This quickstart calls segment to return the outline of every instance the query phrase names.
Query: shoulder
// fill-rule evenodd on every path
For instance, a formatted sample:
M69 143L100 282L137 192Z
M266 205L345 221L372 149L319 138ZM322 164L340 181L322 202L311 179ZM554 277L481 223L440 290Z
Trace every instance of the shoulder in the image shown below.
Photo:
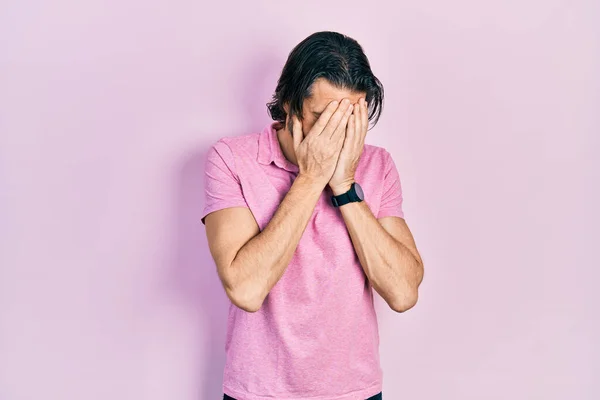
M365 154L369 154L375 157L378 157L385 158L389 156L389 153L385 148L378 146L366 144L365 143L363 153Z
M217 174L222 171L237 177L239 171L244 169L244 163L251 159L255 159L258 151L258 143L259 133L252 133L239 136L223 136L209 146L205 161L205 173L211 175Z
M252 133L239 136L224 136L220 138L215 142L210 145L208 152L209 157L218 155L228 164L234 163L236 159L246 158L252 156L256 157L257 153L258 153L259 133Z
M231 152L236 153L247 151L255 151L258 149L258 145L260 134L258 133L251 133L238 136L226 136L222 137L215 142L211 147L215 147L218 150L225 147L229 148Z
M251 133L238 136L226 136L221 138L218 142L222 142L228 145L232 150L232 151L253 149L258 147L260 133Z
M364 181L369 181L376 185L382 184L391 176L390 173L394 173L396 170L396 165L393 160L392 156L388 150L383 147L365 144L363 150L357 169L358 176Z
M370 169L377 169L384 166L388 164L391 157L390 153L384 148L379 146L365 144L363 150L361 157L361 163L365 164Z

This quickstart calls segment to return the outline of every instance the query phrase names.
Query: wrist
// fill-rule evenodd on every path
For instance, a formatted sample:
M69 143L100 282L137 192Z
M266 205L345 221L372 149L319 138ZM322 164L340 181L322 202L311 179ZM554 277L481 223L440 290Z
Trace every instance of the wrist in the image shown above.
M321 193L327 184L327 182L322 179L323 178L311 176L303 173L299 173L295 179L294 182L306 187L313 189Z
M347 192L351 189L351 187L354 182L354 180L340 184L332 185L330 185L330 187L334 196L338 196Z

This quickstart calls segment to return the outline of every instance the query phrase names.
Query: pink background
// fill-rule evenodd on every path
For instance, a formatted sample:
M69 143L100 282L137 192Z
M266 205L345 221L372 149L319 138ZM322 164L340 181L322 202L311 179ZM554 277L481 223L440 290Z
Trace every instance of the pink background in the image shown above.
M394 314L379 302L385 399L588 400L600 398L599 240L600 6L595 0L365 2L285 2L117 1L3 1L0 20L0 399L81 399L206 400L219 399L227 302L214 271L201 221L203 160L208 146L222 136L256 132L269 122L265 107L289 50L310 33L326 29L347 33L361 42L386 90L387 102L380 124L368 134L368 143L385 146L394 156L404 183L406 215L427 266L418 307L405 314Z

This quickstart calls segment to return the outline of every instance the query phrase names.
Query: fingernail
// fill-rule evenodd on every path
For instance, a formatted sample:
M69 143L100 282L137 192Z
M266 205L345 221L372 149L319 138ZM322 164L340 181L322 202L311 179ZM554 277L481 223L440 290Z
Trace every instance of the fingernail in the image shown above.
M344 104L348 104L349 103L349 99L344 99L343 102Z
M331 103L335 106L337 106L339 104L338 101L334 101Z

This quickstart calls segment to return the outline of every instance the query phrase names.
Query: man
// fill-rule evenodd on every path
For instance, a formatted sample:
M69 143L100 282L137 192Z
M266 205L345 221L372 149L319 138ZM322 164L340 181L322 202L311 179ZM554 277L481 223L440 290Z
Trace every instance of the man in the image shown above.
M383 87L374 75L360 45L353 39L335 32L317 32L300 43L290 52L268 110L275 121L260 133L221 139L210 148L207 156L205 178L206 203L203 215L209 246L224 288L231 302L226 342L226 362L223 387L226 399L250 400L275 399L351 400L381 399L382 375L379 360L379 336L372 289L376 290L393 310L402 312L414 306L423 276L423 265L402 211L402 195L398 172L390 154L382 148L363 144L370 120L376 123L382 109Z

